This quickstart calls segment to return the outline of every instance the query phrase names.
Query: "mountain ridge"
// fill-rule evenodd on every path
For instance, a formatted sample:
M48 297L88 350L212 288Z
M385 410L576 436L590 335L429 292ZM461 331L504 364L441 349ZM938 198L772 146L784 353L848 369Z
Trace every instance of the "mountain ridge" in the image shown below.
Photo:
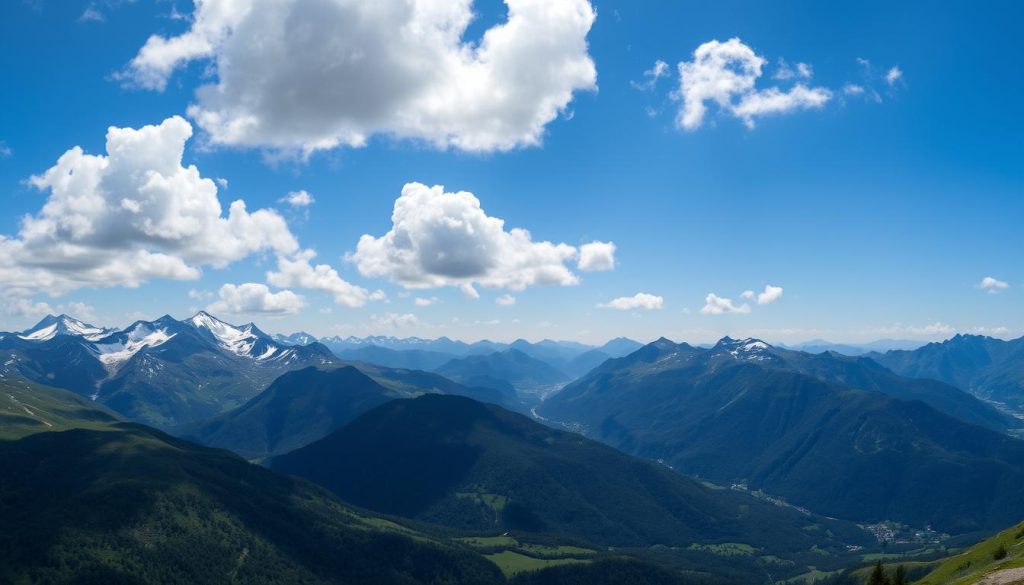
M683 472L722 482L742 482L830 516L867 521L893 519L919 526L934 524L953 533L995 528L1016 512L1024 516L1024 506L1013 503L1024 491L1011 486L1024 481L1024 442L946 415L920 400L904 400L879 391L858 389L841 383L839 373L814 371L807 363L827 359L839 364L857 363L825 354L792 356L756 340L724 339L709 350L661 339L621 359L611 360L549 398L537 410L542 417L566 423L627 452L668 463ZM899 475L913 481L877 485L865 478L887 477L902 469ZM925 493L944 493L942 511L925 503ZM805 368L786 369L793 358Z

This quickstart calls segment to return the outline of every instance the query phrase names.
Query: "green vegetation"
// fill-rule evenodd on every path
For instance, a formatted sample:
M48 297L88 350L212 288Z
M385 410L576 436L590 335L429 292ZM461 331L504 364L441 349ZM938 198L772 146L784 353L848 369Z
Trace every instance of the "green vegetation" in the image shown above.
M536 542L527 542L508 535L486 537L459 537L455 540L487 553L515 552L527 556L543 558L589 557L598 553L594 549L577 546L562 544L556 541L542 543Z
M899 565L890 573L886 571L881 561L878 561L870 573L866 582L869 585L908 585L908 578L906 569L903 565Z
M492 536L490 537L462 537L455 539L472 547L489 549L492 548L503 548L516 547L519 543L515 538L508 536Z
M1024 523L1021 523L975 545L963 552L945 559L938 567L922 579L915 585L972 585L984 576L994 572L1009 569L1018 569L1024 567Z
M1001 544L993 551L992 556L993 560L999 561L1006 558L1008 554L1006 547Z
M503 511L509 500L508 496L482 492L456 492L455 496L460 499L464 499L469 500L491 509L495 515L495 522L500 524L500 518Z
M524 543L519 545L519 549L529 554L546 557L585 556L596 554L596 550L582 547L566 545L561 545L553 546Z
M706 551L721 556L748 556L752 555L756 552L755 548L747 544L739 543L704 544L694 543L689 546L689 550L697 550Z
M537 570L559 565L590 562L586 559L566 558L553 558L533 557L512 551L504 551L499 553L486 555L484 556L497 565L505 576L511 577L523 572Z
M115 415L85 398L68 391L48 387L18 379L2 379L0 383L0 440L18 439L38 432L67 430L73 428L88 428L96 430L109 429L109 424L117 420Z
M587 563L564 564L539 571L528 571L517 574L511 581L512 585L702 585L717 585L728 582L712 575L675 571L623 557L611 557ZM752 581L733 581L737 583L749 583Z

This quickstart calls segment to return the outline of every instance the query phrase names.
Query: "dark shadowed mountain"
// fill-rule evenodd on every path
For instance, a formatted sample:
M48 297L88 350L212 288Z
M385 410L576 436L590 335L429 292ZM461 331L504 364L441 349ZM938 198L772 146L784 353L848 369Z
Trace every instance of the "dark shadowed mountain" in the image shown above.
M739 341L725 339L716 346L719 350L728 351L734 357L758 363L767 367L808 374L825 381L863 390L875 390L901 400L919 400L950 416L997 431L1005 431L1009 428L1018 425L1018 421L951 385L931 380L916 379L900 376L869 358L843 355L836 352L813 354L781 350L756 340Z
M279 476L223 451L203 448L136 424L107 422L103 428L75 428L61 432L38 432L17 440L0 440L0 582L9 583L313 583L385 583L389 584L504 583L498 568L479 555L390 522L355 511L318 488L300 480ZM105 413L96 410L88 424L96 426Z
M943 381L985 399L1003 403L1018 411L1024 411L1024 338L1007 341L990 337L974 335L958 335L941 343L931 343L912 351L889 351L883 354L873 353L870 357L901 375L918 378L925 378Z
M681 471L723 482L741 482L827 515L854 520L897 520L917 526L931 524L944 531L959 532L996 528L1024 515L1024 442L943 414L923 401L898 399L893 396L919 398L933 387L903 383L872 367L871 361L825 354L817 356L781 351L756 340L724 340L709 350L661 339L626 357L608 362L540 405L540 415L580 429L627 452L665 461ZM865 391L849 384L875 387Z
M470 530L513 530L574 535L599 544L622 546L668 545L686 548L695 543L743 542L769 554L797 557L817 547L819 561L827 564L830 553L843 551L848 543L864 543L865 533L852 525L811 516L731 490L709 488L655 463L639 460L581 436L548 428L521 415L460 397L429 395L412 400L391 401L369 412L320 441L269 461L273 470L309 478L359 506Z
M368 364L357 364L325 369L311 367L282 375L264 391L240 407L188 428L180 429L179 434L210 446L229 449L247 458L255 459L291 451L320 439L367 411L389 400L414 397L424 393L435 393L461 395L498 404L508 402L512 397L492 388L463 386L436 374L379 367Z
M325 436L368 410L403 394L385 388L351 365L327 371L312 368L286 373L276 380L263 392L243 405L185 432L185 437L194 438L207 445L229 449L247 458L255 458L291 451Z

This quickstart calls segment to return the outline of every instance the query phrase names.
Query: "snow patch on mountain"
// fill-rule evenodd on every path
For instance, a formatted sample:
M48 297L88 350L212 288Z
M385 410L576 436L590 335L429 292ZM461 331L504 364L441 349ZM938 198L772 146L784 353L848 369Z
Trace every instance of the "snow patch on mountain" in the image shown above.
M109 369L114 369L130 359L137 353L147 347L155 347L163 344L175 336L164 328L157 329L145 323L139 323L129 330L123 341L112 335L108 343L98 343L94 345L100 361Z

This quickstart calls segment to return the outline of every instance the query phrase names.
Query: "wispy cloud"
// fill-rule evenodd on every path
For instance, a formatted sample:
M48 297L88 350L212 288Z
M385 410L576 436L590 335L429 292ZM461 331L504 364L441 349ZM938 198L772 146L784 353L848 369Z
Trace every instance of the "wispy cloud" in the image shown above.
M979 288L986 291L991 294L996 294L1011 287L1006 281L1000 280L991 276L985 276L978 284Z

